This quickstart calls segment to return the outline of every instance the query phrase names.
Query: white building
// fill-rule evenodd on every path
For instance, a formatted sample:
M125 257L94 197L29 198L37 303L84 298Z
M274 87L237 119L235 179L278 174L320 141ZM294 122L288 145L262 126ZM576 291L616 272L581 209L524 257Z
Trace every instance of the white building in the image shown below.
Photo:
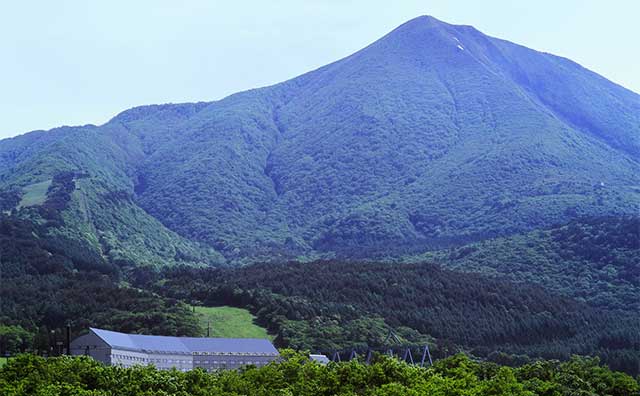
M199 367L209 371L220 369L235 369L245 365L263 366L279 357L277 349L266 339L195 338L191 337L176 337L129 334L91 328L88 334L79 337L71 342L70 351L72 355L88 355L99 361L109 365L117 365L128 367L135 365L147 365L151 364L160 369L168 369L175 368L184 371Z
M329 364L330 360L326 355L322 354L310 354L309 356L310 360L317 362L323 365Z

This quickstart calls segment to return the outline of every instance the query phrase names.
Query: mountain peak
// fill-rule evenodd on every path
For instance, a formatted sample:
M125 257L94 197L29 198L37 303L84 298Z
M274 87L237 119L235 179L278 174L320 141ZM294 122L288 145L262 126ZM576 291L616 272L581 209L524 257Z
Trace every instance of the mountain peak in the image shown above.
M458 40L465 36L475 41L483 34L473 27L466 25L456 25L447 23L429 15L423 15L412 19L402 24L382 38L379 42L384 42L389 46L397 48L404 48L410 51L423 52L425 44L431 47L451 46L453 42L455 48L458 44Z
M439 25L446 25L446 23L430 15L422 15L417 17L416 17L409 20L400 26L410 26Z
M396 32L420 32L429 29L440 28L444 28L451 25L439 20L433 16L427 15L424 15L411 19L399 26L390 33L391 36Z
M475 41L478 37L472 27L447 24L430 15L423 15L412 19L399 26L361 52L359 56L367 55L377 60L365 62L364 64L385 63L389 60L396 62L404 62L419 63L423 65L435 65L441 62L447 62L466 47L463 42L469 40ZM468 31L472 28L474 32Z

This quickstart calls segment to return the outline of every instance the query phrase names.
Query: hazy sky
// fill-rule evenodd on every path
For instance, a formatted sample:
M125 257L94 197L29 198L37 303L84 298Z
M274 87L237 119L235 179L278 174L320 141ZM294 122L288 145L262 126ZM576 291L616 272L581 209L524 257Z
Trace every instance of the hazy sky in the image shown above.
M102 124L122 110L141 104L215 100L238 91L280 82L348 55L372 42L407 20L426 13L450 23L472 25L485 33L569 58L636 92L640 92L640 23L640 0L547 0L525 1L501 0L426 0L418 1L328 0L320 1L294 0L288 1L145 0L3 1L0 5L0 139L36 129L48 129L59 125Z

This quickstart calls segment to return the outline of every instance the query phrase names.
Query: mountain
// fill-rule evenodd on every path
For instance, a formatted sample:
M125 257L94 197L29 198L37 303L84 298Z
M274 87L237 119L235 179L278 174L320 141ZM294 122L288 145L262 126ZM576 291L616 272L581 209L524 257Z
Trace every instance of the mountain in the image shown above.
M399 256L547 227L583 216L638 214L640 198L640 96L564 58L540 52L485 35L472 27L451 25L426 16L413 19L357 53L329 65L277 85L243 92L211 103L152 105L127 110L101 126L64 127L0 141L0 207L16 216L49 223L49 232L116 263L138 265L243 263L263 259Z

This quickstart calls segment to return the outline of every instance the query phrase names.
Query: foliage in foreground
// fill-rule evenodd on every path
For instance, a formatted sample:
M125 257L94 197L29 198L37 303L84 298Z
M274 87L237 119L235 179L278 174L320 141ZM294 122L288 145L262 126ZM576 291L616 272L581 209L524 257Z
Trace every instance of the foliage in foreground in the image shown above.
M628 375L611 371L598 365L598 360L575 357L570 362L543 361L517 368L501 367L492 363L476 363L462 354L437 362L434 367L426 369L408 365L387 357L379 357L374 364L366 365L355 361L324 366L311 362L302 354L285 351L283 361L262 368L248 367L243 370L207 373L199 369L184 373L177 371L159 371L152 367L125 368L104 366L86 357L71 358L67 357L45 359L31 355L21 355L0 369L0 393L9 396L27 395L31 396L76 395L80 396L123 395L191 395L195 396L214 395L314 395L561 395L628 396L640 394L640 384Z

